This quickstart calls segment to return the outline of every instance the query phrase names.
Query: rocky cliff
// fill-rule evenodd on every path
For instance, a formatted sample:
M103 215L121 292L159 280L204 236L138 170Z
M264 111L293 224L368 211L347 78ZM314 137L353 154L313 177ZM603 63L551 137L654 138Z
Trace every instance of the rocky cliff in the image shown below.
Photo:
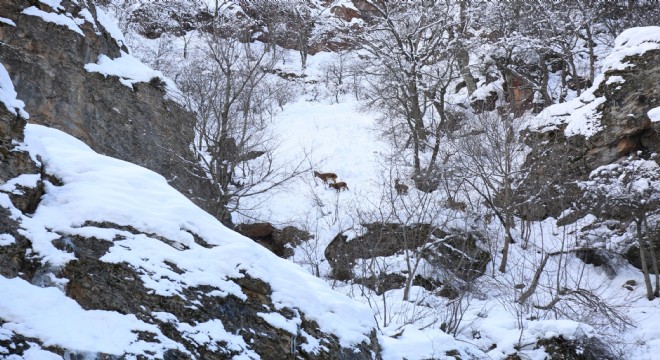
M31 122L57 128L83 141L100 153L135 163L160 173L177 189L204 208L210 189L193 165L194 159L189 147L194 137L194 116L184 110L173 99L173 94L154 70L154 78L141 82L121 74L117 75L90 71L90 66L105 60L128 58L119 33L111 19L90 1L33 1L13 0L0 3L0 43L0 63L4 64L14 83L19 98L24 99ZM122 64L124 71L136 71L134 64Z
M586 179L592 171L600 166L613 163L632 154L640 154L643 158L660 151L660 121L650 119L650 110L660 107L660 38L653 34L660 33L659 27L629 29L617 38L614 50L604 61L603 73L596 80L593 86L578 98L570 102L551 106L538 115L529 126L528 140L531 150L524 166L531 169L531 174L521 186L521 196L532 201L526 201L522 214L531 219L541 219L548 216L558 217L565 209L571 207L579 193L576 181Z

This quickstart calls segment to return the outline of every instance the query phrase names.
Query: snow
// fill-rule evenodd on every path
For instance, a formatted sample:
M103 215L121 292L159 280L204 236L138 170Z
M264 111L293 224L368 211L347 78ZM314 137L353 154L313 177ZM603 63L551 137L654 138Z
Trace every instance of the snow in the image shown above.
M5 183L0 185L0 191L17 194L22 194L22 192L16 188L19 186L33 188L37 186L37 183L40 178L40 174L22 174L17 177L13 179L11 179Z
M64 10L64 9L61 4L61 0L39 0L40 3L45 4L49 6L54 10Z
M60 346L78 351L101 352L120 356L126 352L143 354L147 351L155 351L155 355L148 358L162 358L164 351L169 348L180 348L180 346L164 336L156 326L142 322L133 315L123 315L113 311L85 310L73 300L67 297L57 288L39 288L19 278L9 279L0 276L0 286L3 290L3 295L0 299L0 313L5 322L1 328L21 335L40 339L45 346ZM161 344L149 343L138 340L137 330L154 334Z
M293 319L287 319L282 315L278 313L274 312L275 313L257 313L258 316L262 318L268 323L274 327L281 329L295 335L298 333L301 323L301 319L297 317Z
M603 129L600 120L599 106L603 104L606 100L604 96L597 97L593 94L603 82L607 85L621 84L624 80L620 75L608 76L607 71L624 70L632 65L623 60L629 56L639 56L650 50L660 49L660 27L655 26L627 29L615 39L615 45L610 54L602 61L602 74L597 76L592 87L588 89L579 97L565 103L557 104L548 107L535 117L526 123L526 127L535 131L546 131L555 130L565 125L564 133L567 137L581 135L587 139Z
M106 76L118 76L121 83L133 90L133 84L140 82L149 82L152 78L157 77L165 80L165 76L160 72L152 69L128 53L122 51L119 58L112 59L105 55L100 55L96 63L89 63L84 66L88 72L96 72Z
M0 101L11 113L15 115L19 115L25 119L29 119L29 115L24 109L25 105L23 101L17 99L17 95L10 77L3 64L0 63Z
M201 346L205 346L209 351L230 351L239 353L239 355L233 357L233 359L257 359L260 357L254 351L250 350L248 346L240 335L231 334L225 330L223 324L217 319L194 325L195 326L185 323L180 323L176 326L181 332L185 338ZM222 349L218 348L217 342L223 342L227 344Z
M121 46L125 43L124 35L120 29L115 18L110 15L100 7L96 6L97 20L102 27L106 30L117 43Z
M656 107L648 111L647 115L652 122L660 122L660 107Z
M439 325L451 303L419 287L411 288L411 301L403 301L400 288L377 296L367 289L336 282L336 289L366 304L358 305L329 288L326 283L228 230L168 186L164 178L143 168L94 153L87 146L59 131L28 124L25 149L42 158L48 172L63 180L64 186L47 185L43 201L31 219L10 208L13 217L23 221L21 233L33 243L35 257L56 267L74 259L73 255L52 247L51 240L74 234L115 242L102 261L129 264L137 270L145 287L162 296L182 296L184 289L205 284L219 288L211 296L247 298L231 279L248 275L270 283L274 308L293 308L296 315L290 320L269 308L258 314L265 322L308 341L302 348L314 353L323 347L318 340L301 330L298 310L319 324L321 330L335 333L344 347L366 340L369 333L386 315L391 322L378 333L385 360L444 358L453 350L462 357L501 359L520 350L521 357L538 360L547 358L542 348L521 347L543 337L562 336L569 339L607 333L608 323L600 329L585 324L589 315L579 314L570 319L555 319L553 314L537 320L518 303L511 285L528 282L544 253L566 249L564 241L554 219L533 223L529 250L512 246L508 274L487 274L474 285L485 294L468 302L462 326L455 337L440 331ZM298 248L292 260L301 262L307 256L318 256L322 275L328 271L322 250L339 231L354 237L361 232L355 212L377 209L380 187L390 186L382 159L389 154L388 146L379 136L376 114L359 111L360 103L345 96L336 103L316 99L311 91L286 106L276 117L275 131L284 142L278 150L276 160L284 163L311 149L310 161L320 171L335 171L351 190L336 194L310 175L271 197L246 200L248 209L258 203L258 209L234 220L238 222L258 218L278 224L303 224L316 238ZM39 333L34 336L64 345L74 338L45 324L34 324L26 309L50 298L59 304L57 309L72 314L71 322L91 321L80 345L90 351L123 346L134 334L129 331L150 326L131 317L83 311L55 288L41 289L19 280L0 278L0 288L11 290L9 298L25 296L27 305L0 299L0 312L15 319L0 329L0 340L4 332ZM657 303L644 301L641 286L629 292L620 286L631 278L641 283L639 271L629 268L617 269L617 275L607 276L601 270L567 255L562 262L551 259L541 280L541 288L554 290L556 278L580 276L576 284L588 290L602 285L601 298L611 300L639 326L624 333L613 332L622 341L636 346L628 352L630 358L651 360L660 350ZM565 127L565 134L591 136L601 129L598 108L606 99L593 95L599 83L618 87L624 78L600 75L593 86L576 100L550 107L528 124L539 131ZM193 324L179 323L171 313L152 313L157 320L173 323L193 343L213 347L215 341L226 341L233 350L244 349L243 358L257 357L239 335L228 334L219 320ZM116 76L127 86L151 80L155 75L166 81L169 90L172 85L164 76L123 51L117 60L101 56L95 64L86 64L87 71ZM618 37L612 54L604 62L604 70L626 68L622 58L656 48L660 37L659 27L628 30ZM309 56L307 74L309 79L320 78L317 65L334 59L332 54ZM104 13L96 19L118 42L123 40L110 15ZM104 221L134 228L145 234L99 228L92 223ZM405 269L403 256L374 259L398 270ZM13 192L17 184L32 185L32 177L11 179L2 189ZM103 318L115 332L107 334L93 330L91 325ZM482 98L491 90L500 90L501 82L479 88L474 98ZM10 245L16 241L10 234L0 234L0 245ZM194 242L193 233L215 247L207 249ZM660 107L647 112L651 121L660 121ZM535 303L545 303L548 295L539 289ZM5 193L0 194L0 206L12 207ZM500 240L501 229L492 230L493 244ZM185 275L173 271L167 263L174 263ZM467 226L461 215L452 224ZM156 239L157 235L174 241L168 244ZM171 345L166 338L158 352ZM95 335L97 344L86 341ZM15 102L15 94L4 104ZM405 180L407 174L393 174ZM640 190L649 184L635 184Z
M96 63L88 63L83 67L89 72L96 72L106 76L117 76L122 84L132 89L134 84L142 82L148 82L155 78L158 78L165 83L166 95L169 99L177 102L182 103L178 95L180 93L177 88L174 82L160 71L151 68L130 54L120 50L120 57L112 59L105 55L99 55Z
M16 25L14 21L10 19L2 17L0 17L0 23L2 23L13 26L15 27Z
M65 26L69 29L80 34L80 35L84 36L84 34L74 19L63 14L59 14L48 12L41 10L34 6L30 6L21 12L24 14L41 18L43 21L53 23L58 25Z
M89 10L90 9L85 8L80 11L79 14L82 18L83 19L93 25L95 29L97 29L96 22L93 16Z
M7 246L12 244L15 243L15 237L10 234L0 234L0 246Z
M252 241L229 230L170 187L162 176L135 165L97 154L81 142L57 130L30 124L26 128L24 149L29 150L34 159L39 155L47 171L62 180L63 186L47 185L43 199L35 213L30 217L18 215L22 228L21 233L32 242L34 256L56 268L74 259L73 255L53 246L51 240L77 234L107 239L115 244L100 260L108 262L125 262L137 269L144 286L163 296L182 295L182 289L203 285L216 286L220 291L217 296L233 295L245 299L240 287L230 280L248 275L267 282L272 288L271 300L276 308L299 309L308 319L318 322L321 331L335 334L342 346L350 347L367 340L375 324L369 309L332 290L321 280L310 275L296 265L281 259ZM0 288L7 289L0 311L11 323L11 330L24 335L37 337L49 343L89 351L102 351L114 354L121 349L142 352L146 344L135 342L135 335L130 330L140 329L161 335L154 326L137 321L134 317L108 312L90 312L82 310L55 288L41 289L19 279L1 279ZM229 336L209 322L186 328L192 340L204 342ZM123 230L101 229L92 224L102 221L135 228L144 233L136 235ZM65 313L70 315L70 322L54 328L55 319ZM214 247L209 249L195 243L192 232ZM163 338L159 351L175 345ZM172 240L170 245L146 233L153 234ZM175 264L184 274L175 273L166 262ZM49 312L47 303L52 302L58 311ZM32 308L44 309L33 314L26 310ZM20 303L8 299L27 299ZM74 329L80 325L82 336ZM48 320L36 325L39 318ZM275 322L274 317L266 315L268 319Z
M385 336L381 338L383 347L382 356L383 360L420 359L454 359L447 352L454 351L463 358L471 358L467 355L474 353L479 353L478 349L466 344L457 348L455 339L451 336L437 329L429 331L420 330L415 327L410 325L399 328L397 337ZM469 351L471 347L474 351Z

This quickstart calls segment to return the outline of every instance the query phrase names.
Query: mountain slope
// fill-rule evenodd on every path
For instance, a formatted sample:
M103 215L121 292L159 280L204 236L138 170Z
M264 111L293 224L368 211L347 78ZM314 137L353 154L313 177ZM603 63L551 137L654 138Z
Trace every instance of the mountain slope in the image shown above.
M165 178L144 168L96 153L80 141L57 130L30 124L25 129L25 141L21 143L22 131L11 132L3 125L3 136L14 140L3 154L3 163L30 162L25 156L28 152L34 165L21 167L16 171L3 171L0 201L4 213L0 240L0 287L3 295L0 301L0 355L7 356L55 358L78 356L129 358L253 358L276 359L287 353L312 359L339 356L349 359L369 359L378 354L374 322L368 309L333 291L321 280L308 274L294 264L278 258L252 241L229 230L168 185ZM3 101L10 109L2 112L4 125L23 112L11 82L2 81Z

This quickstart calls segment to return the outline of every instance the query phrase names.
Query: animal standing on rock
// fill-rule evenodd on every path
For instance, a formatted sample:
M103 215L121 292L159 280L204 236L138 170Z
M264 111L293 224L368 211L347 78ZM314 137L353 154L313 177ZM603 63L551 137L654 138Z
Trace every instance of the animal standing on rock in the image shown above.
M409 188L407 185L400 183L400 181L399 179L395 179L395 183L394 187L398 195L407 195Z
M321 179L324 183L328 184L330 179L334 183L338 182L337 181L337 175L334 173L329 172L327 173L321 173L317 171L314 171L314 176L315 176Z
M338 192L340 192L342 189L349 190L348 186L347 186L346 182L337 182L329 184L329 187L334 189Z

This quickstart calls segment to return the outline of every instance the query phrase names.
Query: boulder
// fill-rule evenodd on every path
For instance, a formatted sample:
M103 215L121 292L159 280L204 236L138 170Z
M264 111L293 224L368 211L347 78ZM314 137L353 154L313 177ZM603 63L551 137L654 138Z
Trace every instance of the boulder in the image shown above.
M484 273L487 265L491 259L490 253L482 248L481 244L484 240L483 236L475 232L466 232L456 229L441 230L433 227L429 224L423 224L405 225L393 223L372 223L363 225L366 230L365 234L349 240L345 235L339 233L325 249L325 256L332 268L332 277L341 280L354 279L353 268L357 259L366 259L391 256L402 253L406 250L415 250L431 264L463 281L470 281ZM400 281L400 275L385 274L380 278L366 278L358 281L365 284L374 284L373 287L395 288ZM430 279L420 278L417 284L433 289L439 287L443 283Z

